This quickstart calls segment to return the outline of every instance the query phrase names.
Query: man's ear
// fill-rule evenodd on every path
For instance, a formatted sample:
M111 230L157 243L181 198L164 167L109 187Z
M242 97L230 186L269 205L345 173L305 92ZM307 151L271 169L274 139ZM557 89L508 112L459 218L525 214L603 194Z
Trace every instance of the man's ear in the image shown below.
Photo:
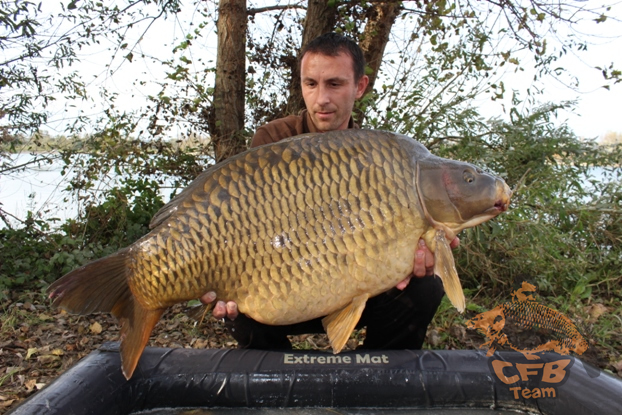
M357 90L356 99L361 98L365 91L369 83L369 78L367 75L363 75L359 80L357 86Z

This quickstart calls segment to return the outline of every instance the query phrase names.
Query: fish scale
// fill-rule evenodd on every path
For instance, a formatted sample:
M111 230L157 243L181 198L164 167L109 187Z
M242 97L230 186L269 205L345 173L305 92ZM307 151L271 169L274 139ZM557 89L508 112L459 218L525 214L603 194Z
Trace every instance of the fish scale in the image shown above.
M367 299L394 287L412 272L416 246L421 236L436 255L435 270L442 280L450 300L461 311L464 307L464 299L447 240L466 227L478 225L507 209L511 192L503 181L468 164L436 157L411 138L387 132L360 130L349 130L317 134L309 134L248 150L208 169L152 218L152 231L129 247L71 272L51 285L50 296L57 305L75 313L111 312L123 322L121 350L124 374L130 378L151 331L166 308L176 303L198 298L209 291L215 291L220 299L236 301L240 312L264 324L285 325L325 316L324 323L334 351L339 352L359 318Z

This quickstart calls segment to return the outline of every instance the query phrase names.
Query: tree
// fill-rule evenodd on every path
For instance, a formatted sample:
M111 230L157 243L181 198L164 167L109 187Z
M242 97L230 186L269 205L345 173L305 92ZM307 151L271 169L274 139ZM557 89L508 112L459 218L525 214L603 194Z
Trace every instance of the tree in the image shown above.
M225 159L242 151L246 148L246 142L244 137L245 75L246 45L246 29L247 25L246 0L220 0L217 28L218 32L218 51L213 106L208 122L209 128L214 146L214 154L217 162Z

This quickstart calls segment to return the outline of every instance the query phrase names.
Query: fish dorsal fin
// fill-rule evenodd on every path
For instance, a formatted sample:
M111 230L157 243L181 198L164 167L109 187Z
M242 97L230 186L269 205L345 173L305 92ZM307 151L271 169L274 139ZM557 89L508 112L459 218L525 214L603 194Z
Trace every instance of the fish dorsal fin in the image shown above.
M322 321L322 323L327 334L334 354L337 354L342 350L359 320L369 297L369 293L365 293L353 298L352 302L342 309L335 312L325 317Z
M437 230L435 234L435 255L434 274L441 278L445 292L453 306L461 313L465 310L465 298L455 265L453 254L443 230Z
M180 205L188 197L194 192L203 188L205 181L209 179L211 174L221 165L214 165L209 168L200 174L183 190L159 210L152 218L149 225L149 229L154 229L172 216L177 210Z

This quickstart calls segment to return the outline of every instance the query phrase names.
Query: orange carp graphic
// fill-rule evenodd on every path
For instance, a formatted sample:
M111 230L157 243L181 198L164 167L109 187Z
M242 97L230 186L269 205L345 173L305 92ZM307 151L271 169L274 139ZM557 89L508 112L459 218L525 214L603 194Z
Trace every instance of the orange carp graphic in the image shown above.
M536 292L536 286L523 281L521 288L512 292L512 300L502 304L489 311L482 313L467 321L467 328L476 329L486 335L487 340L480 348L488 347L487 356L492 356L496 349L495 343L508 346L512 349L521 353L529 360L538 360L537 353L548 351L556 352L563 355L567 355L572 351L580 355L588 349L588 343L578 331L570 319L557 311L536 302L532 295L526 295L525 292ZM521 349L512 344L503 330L509 320L515 324L517 328L529 330L545 329L550 331L559 339L551 340L532 349Z

